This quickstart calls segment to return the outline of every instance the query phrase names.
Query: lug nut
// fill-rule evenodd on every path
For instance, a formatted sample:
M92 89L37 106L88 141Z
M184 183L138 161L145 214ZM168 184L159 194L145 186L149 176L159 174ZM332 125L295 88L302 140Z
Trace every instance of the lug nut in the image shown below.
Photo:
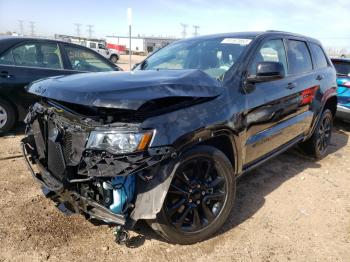
M200 185L198 183L197 188L200 188Z
M205 195L205 191L202 191L202 195Z
M189 189L189 193L192 193L193 192L192 189Z
M200 200L198 200L197 199L196 204L200 204Z

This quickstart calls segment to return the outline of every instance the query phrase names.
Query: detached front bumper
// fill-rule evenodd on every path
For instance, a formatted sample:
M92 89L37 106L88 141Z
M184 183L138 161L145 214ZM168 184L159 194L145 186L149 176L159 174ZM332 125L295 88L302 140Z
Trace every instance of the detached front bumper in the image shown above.
M33 149L29 143L22 142L21 146L25 161L34 179L41 184L45 196L49 198L55 202L57 207L63 212L68 211L72 213L78 213L87 215L91 218L97 219L109 223L122 225L126 225L126 218L122 215L113 213L105 207L88 198L84 197L73 191L66 190L63 184L59 181L47 170L41 165L39 161L34 161L30 153ZM35 172L35 167L33 166L33 162L37 168L39 172Z
M343 120L348 121L350 121L350 108L343 106L339 104L337 106L337 110L336 117Z

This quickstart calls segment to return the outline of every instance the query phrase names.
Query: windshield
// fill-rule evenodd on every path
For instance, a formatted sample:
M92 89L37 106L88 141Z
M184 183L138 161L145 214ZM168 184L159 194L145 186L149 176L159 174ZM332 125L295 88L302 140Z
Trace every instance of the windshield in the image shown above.
M333 61L333 63L334 65L338 75L343 76L349 76L350 74L350 61L349 63L343 62L337 62Z
M176 42L161 49L152 55L139 65L135 70L168 70L191 69L198 69L203 71L212 77L217 79L221 79L227 70L234 65L245 48L251 41L251 39L233 38L228 37L222 38L209 39L205 40L201 39L194 39Z

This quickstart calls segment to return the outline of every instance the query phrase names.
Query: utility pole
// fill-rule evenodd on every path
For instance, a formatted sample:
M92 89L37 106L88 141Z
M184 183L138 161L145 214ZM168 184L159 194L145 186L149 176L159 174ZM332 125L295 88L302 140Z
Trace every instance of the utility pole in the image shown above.
M131 72L131 57L132 53L131 44L131 40L132 24L132 10L133 9L129 8L127 10L127 20L129 28L129 69Z
M88 29L89 38L92 38L93 31L93 27L95 26L91 25L87 25Z
M198 33L200 26L196 25L193 25L194 31L193 35L196 36L200 35L199 34L199 31Z
M185 38L186 38L187 34L187 30L188 24L181 23L180 25L181 25L183 29L182 33L182 37Z
M19 31L20 35L24 36L22 35L24 35L24 24L23 26L24 21L22 20L18 20L19 24Z
M80 36L80 31L81 33L80 29L81 25L80 23L75 23L76 30L76 34L79 38Z
M31 35L32 36L36 35L35 34L35 22L33 21L29 21L29 24Z

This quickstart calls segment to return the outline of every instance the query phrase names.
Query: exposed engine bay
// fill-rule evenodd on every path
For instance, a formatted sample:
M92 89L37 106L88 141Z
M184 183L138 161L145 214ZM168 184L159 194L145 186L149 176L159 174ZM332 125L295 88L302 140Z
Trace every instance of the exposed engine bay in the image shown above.
M171 147L161 147L153 148L149 147L155 130L141 130L137 123L114 123L112 127L108 122L82 116L67 109L63 106L53 101L47 100L35 104L30 110L25 121L27 125L26 136L22 141L23 151L32 174L42 185L44 194L55 202L61 211L68 213L83 213L87 218L100 220L107 223L123 225L132 228L136 221L143 218L153 218L160 209L170 182L171 171L162 172L162 164L170 161L176 154ZM112 147L110 143L115 143Z

